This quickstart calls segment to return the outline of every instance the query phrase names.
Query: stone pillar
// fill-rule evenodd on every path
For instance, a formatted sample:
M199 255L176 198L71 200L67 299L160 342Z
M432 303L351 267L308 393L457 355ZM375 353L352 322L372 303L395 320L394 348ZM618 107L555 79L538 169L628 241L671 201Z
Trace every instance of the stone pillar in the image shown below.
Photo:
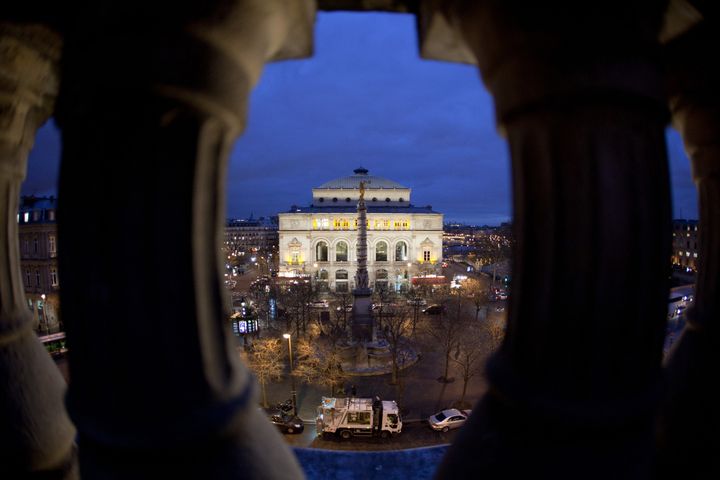
M498 124L508 139L512 161L516 245L513 262L513 284L505 342L486 367L490 388L451 448L438 473L438 478L644 478L649 476L654 462L654 419L659 398L662 350L667 302L667 278L670 249L670 197L664 130L667 121L657 38L663 11L662 2L594 2L572 5L562 1L538 4L503 0L470 1L456 1L456 10L448 14L474 53L484 81L494 96Z
M715 388L720 369L720 98L717 93L720 82L719 64L716 59L707 55L707 45L720 39L717 28L705 23L669 43L666 48L669 77L670 103L674 124L683 136L687 153L691 160L693 175L698 190L700 214L698 268L694 306L687 310L687 324L680 338L675 344L667 362L668 382L670 393L662 409L659 434L660 450L658 471L662 478L676 478L691 472L702 472L704 478L717 478L720 474L717 456L720 445L717 432L720 427L719 397Z
M81 475L88 478L302 478L300 466L276 430L259 411L255 386L230 337L220 252L225 215L225 175L228 153L244 126L248 96L266 60L310 55L314 14L312 2L283 0L238 1L144 2L109 1L86 6L95 21L73 26L67 37L58 118L63 140L58 219L63 315L68 334L72 380L67 401L70 414L77 427Z
M20 186L26 175L27 158L37 130L51 115L58 86L57 65L60 54L60 38L56 33L40 25L0 23L0 217L0 343L0 461L3 476L10 478L32 478L50 475L54 478L73 477L73 440L75 433L62 404L66 385L60 373L33 331L34 319L26 300L20 266L17 219Z

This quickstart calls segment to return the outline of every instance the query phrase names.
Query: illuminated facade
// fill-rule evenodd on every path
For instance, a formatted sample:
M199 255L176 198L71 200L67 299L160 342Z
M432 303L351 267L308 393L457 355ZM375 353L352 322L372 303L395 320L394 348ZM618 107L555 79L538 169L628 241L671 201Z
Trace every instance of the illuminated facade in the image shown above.
M692 270L697 270L698 248L698 228L699 222L696 220L673 220L673 246L672 261L673 265L677 265Z
M435 273L442 258L443 214L433 211L430 206L416 207L410 203L411 189L385 178L369 175L367 169L357 168L353 175L330 181L312 190L313 200L309 207L293 206L289 212L279 214L279 237L280 275L311 273L318 288L339 291L353 290L356 270L357 230L357 208L360 181L366 181L365 200L367 206L368 258L368 271L372 287L401 290L407 287L414 276Z
M43 334L55 333L60 329L59 306L59 285L56 212L57 208L57 199L53 197L30 197L22 197L17 216L21 271L24 289L28 307L33 313L34 323L38 331Z

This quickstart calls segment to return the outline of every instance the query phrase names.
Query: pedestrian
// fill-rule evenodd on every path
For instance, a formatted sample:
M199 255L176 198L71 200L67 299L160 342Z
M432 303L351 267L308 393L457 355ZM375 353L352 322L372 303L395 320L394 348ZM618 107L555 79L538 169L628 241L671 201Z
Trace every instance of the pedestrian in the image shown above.
M356 397L357 393L356 387L357 386L353 385L351 387L351 395L352 397Z

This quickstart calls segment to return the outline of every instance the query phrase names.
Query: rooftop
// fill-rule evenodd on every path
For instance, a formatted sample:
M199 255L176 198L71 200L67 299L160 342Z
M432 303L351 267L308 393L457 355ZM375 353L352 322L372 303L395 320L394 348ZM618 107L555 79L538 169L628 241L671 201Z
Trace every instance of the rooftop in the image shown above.
M357 213L357 207L354 203L349 205L316 206L312 205L307 207L293 206L285 213L349 213L347 214ZM439 212L434 211L430 205L421 207L412 205L403 206L397 205L379 206L373 205L369 201L370 205L367 205L367 212L370 213L434 213L439 214Z
M386 178L367 174L368 170L362 167L360 167L354 170L354 175L338 178L324 183L316 188L323 189L359 189L360 182L363 181L368 184L367 188L372 189L407 189L407 187Z

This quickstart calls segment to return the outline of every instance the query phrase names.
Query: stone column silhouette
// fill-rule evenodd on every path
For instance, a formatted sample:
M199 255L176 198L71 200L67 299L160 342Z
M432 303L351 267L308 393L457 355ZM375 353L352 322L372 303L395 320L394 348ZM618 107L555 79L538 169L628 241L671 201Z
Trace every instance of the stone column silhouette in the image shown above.
M664 10L662 2L594 2L574 5L558 2L529 5L526 1L455 1L456 10L447 13L475 55L485 84L494 96L498 124L507 137L512 159L515 248L513 262L513 282L505 341L486 367L490 388L448 452L438 472L438 478L525 478L648 478L654 463L654 420L659 399L662 349L667 305L670 219L669 182L664 133L668 117L664 101L657 35Z
M310 1L247 0L232 2L99 2L85 6L94 21L70 26L68 30L58 116L63 142L59 200L59 232L63 314L67 326L72 380L68 395L68 410L77 427L81 475L86 478L302 478L301 468L277 431L259 411L255 386L230 337L220 254L224 221L226 163L231 146L245 125L248 96L266 61L310 55L315 6Z
M53 109L58 86L58 64L61 42L57 33L41 25L0 22L0 217L0 326L0 426L0 461L3 476L10 478L33 478L38 477L73 478L73 441L75 432L62 404L66 386L62 376L33 330L33 316L26 302L20 266L17 218L20 186L25 177L28 156L37 130L49 117Z
M698 268L694 305L686 312L687 324L680 338L676 343L667 361L669 394L662 410L659 433L660 449L658 473L661 478L676 478L695 472L706 478L719 478L720 472L717 457L720 446L717 432L720 427L719 397L715 388L720 369L720 98L717 93L720 83L720 65L715 58L707 56L707 46L720 40L716 25L702 23L689 32L670 42L665 49L668 71L671 110L674 124L681 133L691 162L693 175L699 194Z

